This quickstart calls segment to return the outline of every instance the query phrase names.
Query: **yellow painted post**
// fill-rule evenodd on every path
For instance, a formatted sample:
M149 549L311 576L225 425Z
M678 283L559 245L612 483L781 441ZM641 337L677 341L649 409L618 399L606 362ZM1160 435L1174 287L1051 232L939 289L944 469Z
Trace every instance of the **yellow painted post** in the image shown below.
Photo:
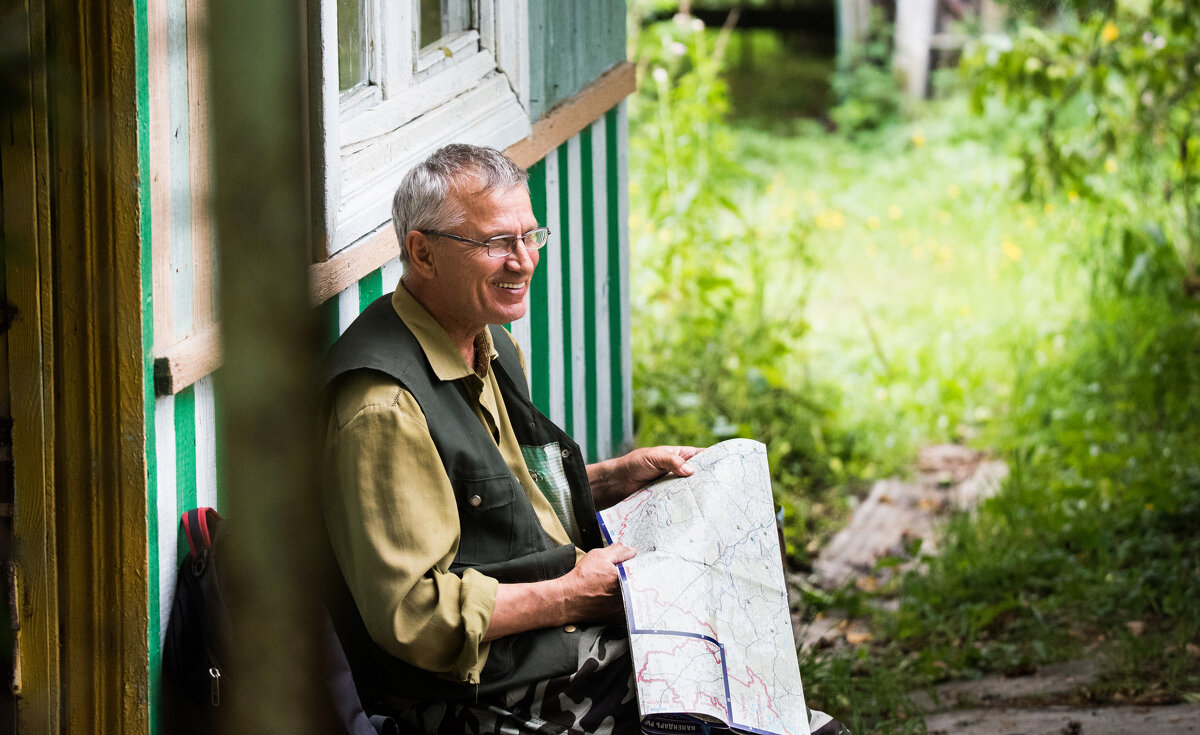
M7 685L17 698L19 733L144 733L148 731L147 526L138 178L135 6L130 3L95 3L81 0L16 3L6 19L16 55L27 55L32 64L13 76L18 93L0 124L6 132L0 145L6 288L17 313L9 338L9 368L13 401L14 524L18 630L16 671Z
M237 678L224 691L231 732L295 734L326 731L320 686L321 662L317 621L310 594L314 587L319 530L314 521L316 506L315 410L317 405L318 323L308 299L307 269L312 251L308 74L308 33L305 4L281 0L211 0L208 33L216 243L225 363L216 376L224 462L223 490L236 552L229 594L234 610L236 639L229 668Z

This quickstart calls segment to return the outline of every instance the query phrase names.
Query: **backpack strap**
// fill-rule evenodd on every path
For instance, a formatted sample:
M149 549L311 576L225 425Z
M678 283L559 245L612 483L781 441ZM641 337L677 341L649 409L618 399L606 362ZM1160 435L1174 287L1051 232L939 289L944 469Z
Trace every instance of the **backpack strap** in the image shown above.
M211 548L212 542L210 523L221 520L222 516L214 509L209 507L193 508L181 514L180 523L180 529L187 541L190 552L193 556L198 555L201 550Z

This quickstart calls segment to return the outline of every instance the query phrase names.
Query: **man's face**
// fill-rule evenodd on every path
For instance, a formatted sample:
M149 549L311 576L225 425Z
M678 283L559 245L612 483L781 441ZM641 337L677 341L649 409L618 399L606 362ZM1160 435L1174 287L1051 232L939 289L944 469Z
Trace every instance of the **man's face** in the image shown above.
M538 261L538 252L519 245L513 253L505 257L491 257L485 248L476 247L446 238L437 241L439 270L438 278L446 287L447 317L469 332L479 332L488 324L506 324L522 317L526 311L525 297ZM475 195L457 197L466 214L465 223L452 229L454 234L480 241L499 235L518 235L538 227L525 186L517 186L505 191L485 191Z

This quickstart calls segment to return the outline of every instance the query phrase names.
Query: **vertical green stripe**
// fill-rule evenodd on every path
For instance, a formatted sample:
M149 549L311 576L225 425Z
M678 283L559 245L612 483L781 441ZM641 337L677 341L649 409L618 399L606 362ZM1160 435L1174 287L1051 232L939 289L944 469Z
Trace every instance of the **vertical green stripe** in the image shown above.
M547 268L551 266L547 263L536 270L532 279L530 297L531 341L531 354L526 357L532 379L532 396L534 402L542 412L549 414L549 381L548 377L549 331ZM547 212L546 179L546 165L544 161L540 161L529 169L529 187L533 212L539 224L546 224ZM551 249L547 247L541 251L543 257L547 257ZM561 237L561 232L554 235Z
M155 420L155 401L153 361L153 314L149 126L149 87L148 20L146 0L135 0L135 38L139 184L141 258L143 381L145 456L147 480L148 584L149 713L150 733L156 735L160 732L157 709L161 693L160 603L157 508L158 501Z
M585 389L586 415L589 426L585 451L589 462L598 461L598 435L600 428L596 423L598 396L598 382L596 318L595 230L593 145L591 126L584 128L580 133L582 224L583 239L584 319L585 347Z
M174 396L174 422L176 449L176 507L177 515L196 507L197 500L196 481L196 453L195 449L196 435L194 386L189 386Z
M570 193L568 145L564 143L556 150L558 154L560 226L564 236L560 250L563 256L561 267L562 293L550 296L560 298L562 305L562 349L564 354L562 379L564 388L563 395L564 403L563 428L570 435L574 435L573 392L574 392L572 354L573 335L571 330L573 306L570 299L571 289L571 259L569 191Z
M360 280L358 285L359 291L359 310L360 312L382 295L383 290L382 273L382 269L377 269Z
M612 445L615 452L624 444L624 387L621 356L623 340L627 338L621 321L621 303L622 299L620 274L622 269L620 239L620 176L618 150L618 111L615 107L606 114L606 166L608 217L608 263L609 325L611 388Z

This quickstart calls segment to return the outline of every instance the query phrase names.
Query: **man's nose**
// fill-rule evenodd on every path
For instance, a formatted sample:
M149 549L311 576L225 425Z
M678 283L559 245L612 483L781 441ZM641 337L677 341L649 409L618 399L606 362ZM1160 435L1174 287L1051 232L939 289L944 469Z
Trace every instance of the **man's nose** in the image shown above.
M511 270L520 271L527 269L533 269L536 265L535 254L537 251L527 246L523 237L515 244L513 249L506 258L506 264Z

